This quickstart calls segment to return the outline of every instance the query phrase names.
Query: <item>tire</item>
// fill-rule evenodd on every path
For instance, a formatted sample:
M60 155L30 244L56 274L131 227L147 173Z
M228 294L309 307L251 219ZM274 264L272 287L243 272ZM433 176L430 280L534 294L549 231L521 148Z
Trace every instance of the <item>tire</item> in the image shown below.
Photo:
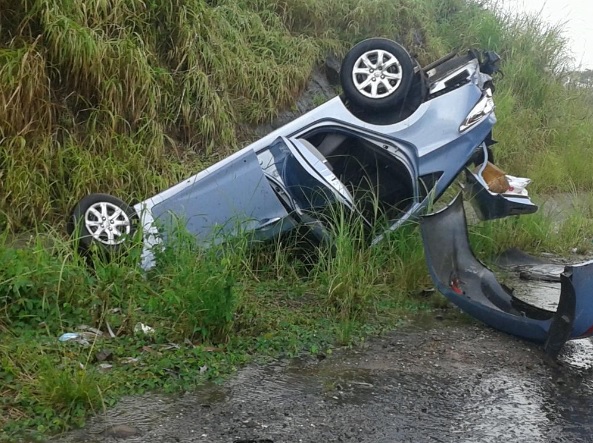
M354 46L348 53L342 63L340 73L341 84L346 98L353 104L366 110L383 110L399 106L407 96L411 86L414 75L414 61L407 51L399 44L391 40L379 38L371 38L363 41Z
M137 229L138 216L135 210L123 201L110 195L104 194L90 194L79 201L72 210L67 225L68 234L77 236L79 250L85 253L92 251L94 247L105 253L110 254L125 252L130 245L130 240L134 235Z

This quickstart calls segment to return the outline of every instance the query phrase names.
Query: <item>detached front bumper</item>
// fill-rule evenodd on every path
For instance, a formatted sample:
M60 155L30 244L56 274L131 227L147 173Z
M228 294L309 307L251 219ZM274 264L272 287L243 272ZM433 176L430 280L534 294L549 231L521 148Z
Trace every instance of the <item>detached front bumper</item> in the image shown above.
M439 212L423 217L421 221L421 228L427 264L433 281L438 290L466 313L493 327L514 335L545 344L545 350L549 355L556 356L565 342L570 339L587 337L593 335L593 261L566 267L560 276L561 286L557 311L546 310L532 305L514 296L512 289L500 284L492 271L485 266L474 256L469 243L465 214L461 193L450 206Z

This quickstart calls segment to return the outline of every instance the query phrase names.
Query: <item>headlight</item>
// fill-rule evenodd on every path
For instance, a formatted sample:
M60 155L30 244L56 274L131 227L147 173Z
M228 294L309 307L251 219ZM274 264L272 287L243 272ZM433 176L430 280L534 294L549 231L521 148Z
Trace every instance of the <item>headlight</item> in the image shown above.
M481 121L485 117L492 113L495 107L494 102L492 98L492 92L489 87L484 93L481 98L468 115L460 126L458 131L462 132L475 125Z

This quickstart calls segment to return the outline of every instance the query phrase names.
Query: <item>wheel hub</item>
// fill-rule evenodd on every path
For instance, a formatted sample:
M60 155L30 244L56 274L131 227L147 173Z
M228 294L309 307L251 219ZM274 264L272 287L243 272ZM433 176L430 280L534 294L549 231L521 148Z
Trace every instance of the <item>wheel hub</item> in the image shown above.
M85 226L87 230L95 240L109 246L114 246L122 243L131 232L131 225L129 216L118 206L108 202L99 202L90 206L85 213Z
M400 86L402 79L402 68L398 58L386 50L372 50L366 52L359 57L355 63L352 73L352 78L355 86L360 93L368 98L379 99L384 98L394 93Z

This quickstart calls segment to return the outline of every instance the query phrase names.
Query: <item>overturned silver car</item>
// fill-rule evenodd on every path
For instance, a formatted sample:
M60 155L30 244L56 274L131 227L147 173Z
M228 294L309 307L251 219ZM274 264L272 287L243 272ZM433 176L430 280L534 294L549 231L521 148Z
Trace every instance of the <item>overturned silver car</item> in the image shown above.
M210 242L214 233L225 235L248 231L259 239L271 238L306 224L321 242L325 234L322 218L318 214L326 207L337 204L360 215L371 228L380 220L388 220L386 230L396 230L402 223L423 213L429 204L439 197L465 169L481 215L488 219L533 212L538 209L527 196L493 188L483 174L491 159L492 129L495 122L493 95L493 75L498 69L499 56L492 52L469 51L463 55L450 54L422 69L402 46L390 40L375 38L361 42L352 48L343 60L340 74L343 93L227 158L180 183L131 207L120 199L104 194L92 194L83 198L73 209L69 222L69 231L78 233L82 250L95 245L109 252L123 248L138 224L143 227L143 267L151 267L153 260L151 249L157 244L166 242L166 233L181 219L186 229L200 241ZM380 233L372 241L381 239Z

